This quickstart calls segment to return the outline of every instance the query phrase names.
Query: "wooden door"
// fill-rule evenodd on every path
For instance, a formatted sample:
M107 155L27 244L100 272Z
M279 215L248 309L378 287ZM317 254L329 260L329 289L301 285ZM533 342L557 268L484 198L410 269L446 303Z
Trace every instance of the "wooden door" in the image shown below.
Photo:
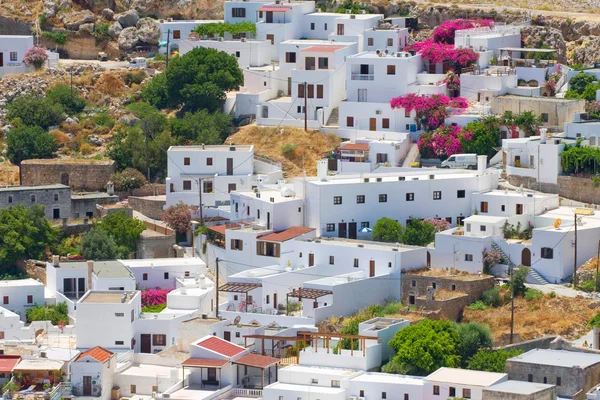
M92 377L90 376L83 376L83 395L86 396L91 396L92 392Z
M3 67L4 65L3 54L4 53L0 51L0 67Z
M374 260L370 260L369 269L370 267L370 277L374 277L375 275L375 262Z
M273 12L271 11L267 11L266 14L266 23L273 23Z
M337 35L344 35L344 25L342 24L337 24Z
M226 174L230 176L231 175L233 175L233 158L227 158L227 167Z
M376 118L370 118L369 123L369 130L372 131L376 131Z
M293 95L292 94L292 82L291 77L288 77L287 94L289 96Z
M267 212L267 229L270 229L271 220L270 217L270 212Z
M229 331L224 331L224 340L231 341L231 332Z
M217 381L217 377L216 368L208 368L207 375L207 380L211 382L215 382Z
M355 222L350 222L349 225L348 238L352 239L356 239L357 237L357 223Z
M342 238L346 238L347 236L347 224L345 223L339 223L338 226L338 237Z
M140 352L150 354L152 349L151 348L151 335L149 334L141 334L141 345Z
M314 266L314 255L313 253L309 253L309 266Z
M522 257L521 264L528 267L531 266L531 252L529 248L524 248L522 251Z
M273 306L276 310L278 308L277 297L277 293L274 293L273 296Z

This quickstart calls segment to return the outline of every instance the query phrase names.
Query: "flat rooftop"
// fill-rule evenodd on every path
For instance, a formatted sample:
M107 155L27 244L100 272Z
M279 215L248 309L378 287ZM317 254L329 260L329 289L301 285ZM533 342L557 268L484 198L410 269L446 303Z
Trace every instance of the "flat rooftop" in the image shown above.
M225 152L234 151L241 152L248 151L252 151L253 147L252 145L198 145L194 146L173 146L169 147L168 151L221 151ZM232 147L235 150L231 150Z
M317 177L307 177L307 184L316 185L337 185L366 183L365 179L369 178L370 184L377 183L389 183L393 182L406 183L412 181L426 181L431 180L430 176L434 176L434 180L443 180L456 179L475 178L479 176L477 170L454 170L446 171L434 168L412 168L412 172L408 169L391 173L369 173L354 175L347 175L327 176L325 180L322 180ZM495 172L486 171L486 174L497 173ZM302 180L305 178L299 177L298 180Z
M134 364L118 374L120 375L127 376L146 377L151 376L153 377L158 376L168 378L171 376L171 371L175 370L179 370L179 368L175 367L162 366L150 364Z
M382 384L414 385L423 386L424 384L422 377L418 377L403 375L392 374L382 373L365 373L351 379L354 382L360 382Z
M298 200L303 201L302 197L296 197L294 192L292 190L293 196L288 196L282 195L281 190L269 190L271 189L263 190L265 189L257 191L260 195L260 200L256 195L255 191L237 191L236 193L240 195L245 197L250 198L254 201L261 201L273 203L280 203L294 201Z
M71 199L74 200L96 199L112 198L119 199L119 197L115 195L111 195L107 193L103 192L95 192L93 193L75 193L71 195Z
M522 395L531 395L548 389L553 387L555 385L539 383L531 382L509 380L504 382L493 385L484 390L495 392L508 393Z
M130 270L118 260L112 261L94 261L93 266L93 273L99 278L105 279L110 278L134 278L134 277Z
M432 268L428 269L411 270L406 273L407 276L421 276L439 278L444 278L456 280L471 281L486 279L490 278L487 275L471 274L465 272L461 272L453 274L448 271L441 269L435 269Z
M27 279L9 280L1 280L0 283L0 287L26 286L30 286L34 285L37 286L41 285L43 286L44 284L34 279L30 278L25 278Z
M328 395L340 395L345 393L345 389L339 388L328 387L318 386L314 386L306 384L289 384L277 382L268 386L268 388L276 390L293 392L289 395L296 393L303 393L317 395L321 394L325 396Z
M520 193L517 191L491 190L493 191L473 193L477 195L482 194L486 196L508 197L531 198L534 196L537 198L547 198L556 197L559 195L549 193L533 192L524 192L526 191Z
M571 99L551 97L527 97L515 95L501 95L496 97L499 99L505 99L524 100L537 101L563 103L585 101L581 99Z
M358 247L375 250L383 250L403 252L421 248L422 247L402 244L387 243L364 240L351 239L328 237L316 237L318 238L302 239L298 239L305 242L313 242L322 244L356 248Z
M460 385L464 385L481 386L485 387L493 385L508 375L504 373L500 373L480 371L451 368L442 367L425 378L426 381L433 382L452 383Z
M292 365L279 369L282 370L297 373L306 373L311 374L318 373L330 375L334 376L347 377L359 372L358 370L339 368L333 368L314 366Z
M125 295L125 303L130 302L136 294L136 292L114 291L92 291L79 300L79 303L87 303L85 304L94 303L119 304L124 303L122 300Z
M4 186L0 187L0 192L11 192L28 191L51 190L65 190L70 188L66 185L58 184L50 184L48 185L26 185L8 186Z
M561 350L539 349L535 349L527 352L516 357L509 359L510 361L535 364L569 368L577 367L580 368L586 368L595 364L600 363L600 355L580 352Z
M160 267L183 266L196 266L201 267L207 265L201 259L193 257L184 257L182 258L159 258L137 259L119 260L119 262L126 266L131 268L144 267Z
M351 16L354 16L354 19L360 19L365 20L374 18L379 19L383 19L384 15L382 14L346 14L342 13L324 12L314 12L307 15L314 16L323 16L330 17L332 16L339 17L339 19L351 19Z
M361 59L380 59L389 61L390 59L407 60L413 59L421 56L416 54L412 55L407 52L389 52L388 54L382 53L384 55L380 57L375 51L368 51L360 53L348 57L348 59L352 59L356 58ZM397 56L396 53L400 53L400 56Z
M471 222L486 223L495 224L501 222L502 222L507 219L508 219L508 217L496 216L476 215L472 215L464 219L465 222Z
M68 164L91 165L110 165L114 164L114 160L106 160L84 159L58 159L33 159L25 160L20 164L51 164L55 165Z

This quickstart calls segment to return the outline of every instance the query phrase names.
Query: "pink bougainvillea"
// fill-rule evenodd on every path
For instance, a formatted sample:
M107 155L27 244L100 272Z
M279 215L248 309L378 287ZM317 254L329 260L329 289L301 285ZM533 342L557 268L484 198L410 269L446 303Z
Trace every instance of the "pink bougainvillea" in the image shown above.
M428 96L411 93L407 95L394 98L389 102L392 109L403 108L409 112L415 110L417 114L416 119L417 124L427 130L432 130L437 128L444 124L445 118L450 115L449 108L453 108L453 113L457 114L467 107L468 103L466 99L461 97L457 97L452 99L445 95L436 94Z
M450 224L446 219L432 218L428 218L424 221L430 223L433 225L435 232L439 232L447 230L450 228Z
M45 48L37 46L28 49L25 53L23 63L28 66L33 66L37 70L41 69L44 63L48 58L47 52Z
M438 43L454 44L455 31L460 30L469 29L477 27L491 27L494 25L494 21L490 19L469 20L463 19L458 19L454 20L449 20L445 21L434 29L433 36L433 40Z
M460 153L462 152L462 146L459 137L461 131L460 127L452 125L453 126L444 126L440 127L434 131L421 135L417 143L420 153L423 158L437 158L444 159L453 154Z
M460 69L465 68L477 62L479 55L474 50L467 48L455 48L454 45L435 42L433 39L429 38L424 41L415 43L412 45L407 47L407 49L416 51L421 55L423 59L436 64L448 61L456 72L460 74Z
M159 305L167 303L167 294L174 289L173 288L166 290L168 289L155 288L157 289L150 289L142 291L141 296L142 307Z

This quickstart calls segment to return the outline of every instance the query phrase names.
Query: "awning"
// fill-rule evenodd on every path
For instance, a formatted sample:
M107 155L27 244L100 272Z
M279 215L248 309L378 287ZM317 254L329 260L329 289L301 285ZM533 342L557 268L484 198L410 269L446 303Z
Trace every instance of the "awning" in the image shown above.
M183 367L211 368L221 368L227 364L229 360L205 359L206 358L187 358L182 364Z
M256 11L273 12L285 12L291 10L291 7L282 7L268 6L264 6L260 8Z
M158 43L158 47L165 47L167 46L167 42L166 41L162 41Z
M320 297L333 294L333 292L331 291L316 289L308 289L303 288L299 289L295 289L291 292L286 295L289 297L303 299L311 299L315 300Z
M229 292L246 293L252 290L257 288L262 287L262 284L254 283L237 283L233 282L222 285L219 289L220 292Z
M64 362L59 360L41 359L28 359L26 360L22 360L14 367L14 371L54 371L62 369Z
M277 364L280 360L277 358L255 354L248 354L232 362L235 364L243 365L257 368L264 369L271 367L273 365Z
M1 355L0 358L0 373L11 373L14 369L14 368L19 362L21 358L20 356L16 355Z

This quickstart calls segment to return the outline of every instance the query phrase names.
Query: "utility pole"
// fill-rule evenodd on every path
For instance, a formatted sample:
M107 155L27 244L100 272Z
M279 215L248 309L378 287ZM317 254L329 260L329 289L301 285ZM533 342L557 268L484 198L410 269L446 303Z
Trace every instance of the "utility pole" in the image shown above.
M215 316L218 320L219 312L219 259L217 256L216 261L216 306L215 310L216 310Z
M203 219L203 215L202 196L202 178L198 178L198 182L199 198L199 208L200 224L203 225L204 225Z
M304 82L304 115L305 113L304 122L304 129L306 133L307 131L307 114L308 110L307 105L307 82Z
M598 250L596 264L596 275L595 279L596 287L596 292L598 292L599 285L598 276L599 272L600 256L600 241L599 239L598 246Z
M514 268L511 268L511 318L510 335L509 344L513 344L514 326L514 299L515 295L514 284Z
M167 33L167 38L166 55L166 67L168 67L169 63L169 50L170 38L171 30L169 29Z
M150 174L150 161L149 157L148 138L148 134L147 129L144 129L142 125L142 129L144 130L145 142L145 155L146 161L147 177L147 181L151 183Z
M573 272L574 270L573 278L572 283L573 281L573 288L576 288L577 284L577 278L576 274L577 270L577 211L575 211L574 216L574 222L575 226L574 231L574 261Z

